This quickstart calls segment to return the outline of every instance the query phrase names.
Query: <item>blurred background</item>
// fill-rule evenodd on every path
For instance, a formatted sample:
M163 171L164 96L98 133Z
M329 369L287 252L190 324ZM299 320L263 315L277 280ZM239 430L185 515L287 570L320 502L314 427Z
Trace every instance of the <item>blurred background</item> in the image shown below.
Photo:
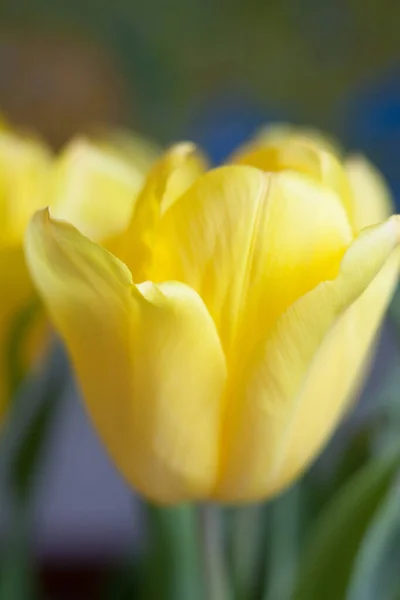
M318 127L338 137L345 148L365 152L387 176L400 209L400 46L399 42L400 4L394 0L338 0L329 3L318 0L126 0L63 0L3 0L0 7L0 110L14 124L39 132L57 149L73 134L102 125L129 127L163 145L187 137L199 143L217 164L260 125L277 120ZM112 567L136 549L142 537L142 511L108 460L89 423L71 383L62 404L50 442L35 508L35 549L48 598L98 598ZM394 366L400 361L394 332L387 326L361 409L374 400L389 372L391 379L384 392L390 395L397 386ZM330 447L327 458L354 423L353 415ZM6 531L6 516L0 505L0 532Z

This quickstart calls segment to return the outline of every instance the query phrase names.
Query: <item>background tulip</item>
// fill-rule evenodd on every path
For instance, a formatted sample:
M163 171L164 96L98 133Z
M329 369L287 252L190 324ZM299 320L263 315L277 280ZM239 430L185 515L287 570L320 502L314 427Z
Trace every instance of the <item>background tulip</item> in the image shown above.
M146 173L155 156L156 150L148 143L133 137L119 137L95 143L84 138L73 140L58 156L54 156L48 147L39 140L13 131L4 124L0 132L0 283L2 292L0 304L0 416L3 412L13 391L10 370L10 346L18 321L25 312L31 309L35 302L36 294L27 269L23 249L23 239L26 226L33 213L40 207L51 203L55 214L61 218L67 218L95 239L102 239L120 232L129 222L133 205ZM23 345L19 350L21 376L37 357L44 345L46 326L44 317L37 311L26 326Z
M5 129L0 132L0 212L1 216L0 237L0 286L2 291L0 305L0 417L2 415L12 392L9 369L10 340L13 330L13 324L18 315L34 300L35 293L26 267L22 244L25 227L34 211L42 205L47 195L48 173L51 162L51 154L48 148L39 141L13 133ZM42 336L38 330L42 328L38 323L31 322L29 335L27 335L21 350L22 370L26 369L37 352Z
M180 194L169 199L168 191L176 176L189 183L193 178L183 176L198 158L184 146L175 147L154 167L136 205L131 224L115 252L123 261L77 231L73 226L53 220L46 211L37 213L27 230L26 253L32 277L69 349L88 409L105 444L125 477L147 497L164 503L211 498L226 502L251 501L272 496L293 481L309 464L332 433L360 381L379 326L397 281L400 225L398 216L386 219L387 203L382 200L380 184L366 162L355 175L353 162L346 166L330 145L318 139L285 132L240 153L235 159L239 163L200 174L189 187L183 184ZM356 220L360 190L369 176L377 183L368 200L378 225Z

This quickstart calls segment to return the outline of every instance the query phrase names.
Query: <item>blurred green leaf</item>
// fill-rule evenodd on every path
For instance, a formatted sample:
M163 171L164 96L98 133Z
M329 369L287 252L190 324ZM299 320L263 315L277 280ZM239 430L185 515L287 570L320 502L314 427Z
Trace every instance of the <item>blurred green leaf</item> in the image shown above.
M384 501L400 463L400 450L373 460L350 480L336 495L318 519L299 569L299 578L295 586L293 600L344 600L356 559L365 536L379 508Z
M390 600L394 595L388 591L400 586L400 574L399 570L400 558L400 490L398 480L389 491L372 522L363 541L356 560L347 595L345 600Z
M389 310L389 317L396 329L397 338L400 344L400 291L397 290L390 305Z
M1 481L6 483L10 498L9 505L4 507L9 524L5 545L2 549L0 571L0 600L29 600L37 597L36 589L37 583L33 567L30 544L31 540L31 526L32 504L34 499L35 485L43 463L43 458L57 407L68 375L63 354L60 357L60 349L50 353L42 379L32 374L18 387L18 392L10 408L0 439L0 469ZM20 332L17 327L16 331L19 337Z
M110 576L101 592L101 600L130 600L140 598L140 560L138 565L137 556L131 556L126 558L124 562L111 570Z
M341 489L367 464L371 457L372 437L375 425L368 422L362 423L356 431L347 432L340 431L325 454L319 457L310 474L306 474L306 485L312 497L307 497L307 509L312 501L312 512L311 519L314 523L317 516L326 509L339 489Z
M41 307L40 303L38 299L34 299L24 307L16 316L10 327L8 339L6 346L7 349L5 354L7 362L8 386L8 390L11 398L15 395L25 376L25 370L23 356L24 345L25 339L32 324L39 312Z
M37 583L29 549L29 536L30 532L29 513L24 506L18 504L13 506L13 513L10 527L11 535L8 541L6 550L3 554L0 569L0 600L32 600L37 597Z
M61 348L53 348L49 355L45 370L41 377L34 374L29 375L20 387L15 399L10 409L1 440L0 452L6 463L1 465L6 473L6 480L9 485L15 501L28 502L32 494L36 479L48 439L55 413L59 405L59 401L68 379L69 373Z
M15 494L19 497L25 499L29 498L32 489L34 485L38 470L40 467L41 459L44 454L46 445L48 441L48 435L58 403L58 398L62 390L61 381L57 387L55 382L52 382L52 386L45 390L43 401L38 408L37 412L34 414L17 451L14 457L10 476L12 488Z
M386 600L400 600L400 586L397 586L397 587L387 594L387 596Z

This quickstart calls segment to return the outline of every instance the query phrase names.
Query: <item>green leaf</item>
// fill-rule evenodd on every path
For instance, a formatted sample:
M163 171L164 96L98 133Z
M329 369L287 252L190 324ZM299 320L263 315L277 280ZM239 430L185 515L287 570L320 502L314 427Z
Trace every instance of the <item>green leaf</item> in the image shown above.
M12 404L0 438L0 470L5 471L5 477L15 500L22 501L28 501L32 493L37 474L41 467L41 462L55 413L59 405L59 401L68 379L69 371L66 367L64 355L61 348L54 348L49 355L45 369L41 377L32 374L26 378L20 387Z
M387 594L387 598L384 600L400 600L400 585L397 586L397 587L392 590Z
M20 385L15 399L10 408L7 420L4 424L0 438L0 481L7 483L10 501L6 507L9 524L9 529L6 541L2 549L0 571L0 600L25 600L37 597L35 590L37 582L34 571L30 549L32 506L37 478L42 466L42 460L60 397L66 381L67 372L64 359L60 365L60 352L56 351L51 354L47 362L46 371L41 379L32 375Z
M11 533L7 542L6 550L2 556L2 561L0 567L0 600L24 600L28 599L32 600L37 597L36 591L37 583L31 557L29 545L30 523L30 515L25 506L21 506L18 504L12 507L12 511L10 531Z
M8 381L8 391L11 398L17 392L26 374L24 364L23 356L24 343L30 329L41 309L41 305L38 299L34 298L31 302L24 306L20 312L16 316L11 325L8 335L8 339L6 343L6 353Z
M396 481L379 508L368 530L355 562L354 571L352 575L346 600L388 600L394 595L388 591L400 587L400 575L398 567L400 563L400 489Z
M119 564L112 569L107 581L101 592L99 600L127 600L138 599L143 597L140 593L140 562L134 554L126 557L122 564Z
M398 468L400 464L400 452L398 448L394 453L374 459L348 482L344 488L339 491L317 520L315 527L299 570L299 578L295 587L294 600L344 600L359 549L377 511L384 500Z

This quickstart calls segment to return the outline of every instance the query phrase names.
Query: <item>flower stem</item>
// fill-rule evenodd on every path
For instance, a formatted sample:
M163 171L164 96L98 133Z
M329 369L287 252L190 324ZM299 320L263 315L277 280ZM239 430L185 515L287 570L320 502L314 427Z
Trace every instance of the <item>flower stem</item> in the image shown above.
M193 505L181 505L169 507L162 507L146 502L145 506L148 520L150 548L144 565L143 578L143 595L146 599L181 600L203 600L199 550L196 533L196 514Z
M221 515L219 511L216 507L209 505L202 505L198 507L199 527L199 533L205 593L206 600L230 600L232 596L230 583L228 577L221 520Z

